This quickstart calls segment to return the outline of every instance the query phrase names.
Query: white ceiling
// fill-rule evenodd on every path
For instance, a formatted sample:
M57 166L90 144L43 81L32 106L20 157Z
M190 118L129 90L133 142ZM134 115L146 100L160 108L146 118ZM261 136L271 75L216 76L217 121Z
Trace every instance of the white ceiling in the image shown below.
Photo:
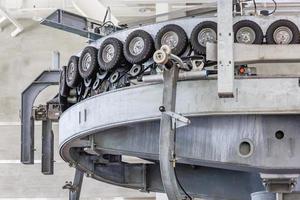
M136 22L151 18L155 19L157 3L169 3L169 12L186 11L205 7L214 7L217 1L218 0L0 0L0 14L3 9L12 19L27 18L38 20L46 17L58 8L66 10L80 14L96 20L102 21L108 6L110 7L113 15L112 20L113 22L126 23ZM269 6L274 6L271 0L256 0L260 6L267 2ZM279 3L300 3L300 0L275 0ZM0 30L1 28L1 24L2 16L0 16ZM177 12L180 13L184 12Z
M110 6L112 11L113 15L117 17L119 21L131 19L137 19L138 16L143 18L155 15L155 3L169 3L172 11L180 9L190 9L197 6L201 6L203 2L204 3L210 2L214 2L217 0L0 0L0 6L4 7L10 13L17 18L27 18L33 15L40 15L40 17L44 17L52 11L58 8L66 9L67 10L80 13L80 9L89 11L85 13L88 17L94 18L94 16L97 16L97 19L100 20L98 17L104 15L102 9L95 10L101 5L105 7ZM80 4L80 8L77 8L76 4Z

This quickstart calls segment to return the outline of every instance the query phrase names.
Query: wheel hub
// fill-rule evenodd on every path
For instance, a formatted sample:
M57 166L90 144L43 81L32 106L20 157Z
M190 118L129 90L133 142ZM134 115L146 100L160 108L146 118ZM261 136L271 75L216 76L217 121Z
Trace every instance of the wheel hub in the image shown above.
M179 39L178 34L173 31L168 31L170 32L165 33L162 38L161 43L162 47L163 45L167 45L172 49L173 49L178 45Z
M255 32L252 28L248 27L243 27L239 29L236 35L237 42L240 43L249 44L253 44L255 42L256 36Z
M136 38L133 38L129 45L129 50L132 55L136 56L140 54L140 52L141 54L145 46L145 44L143 38L139 37L134 37Z
M293 37L293 34L290 28L283 26L279 27L275 30L275 31L273 36L274 40L277 44L288 44L292 41Z
M198 35L198 41L200 45L206 47L207 42L216 42L217 40L217 35L215 31L213 29L209 28L205 28L201 30Z
M92 59L91 55L88 53L86 53L83 58L82 65L83 72L84 71L86 71L90 68Z
M110 44L108 45L104 48L102 55L102 59L103 57L104 62L108 63L112 61L114 57L115 51L115 49L113 45Z

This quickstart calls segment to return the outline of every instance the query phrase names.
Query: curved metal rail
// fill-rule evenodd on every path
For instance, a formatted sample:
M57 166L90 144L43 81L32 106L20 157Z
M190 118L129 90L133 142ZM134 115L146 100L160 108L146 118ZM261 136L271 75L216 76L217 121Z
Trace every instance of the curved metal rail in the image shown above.
M193 123L189 126L178 130L176 146L177 160L182 179L191 194L200 194L230 197L230 190L209 192L209 187L215 188L207 185L199 191L188 183L185 176L190 177L187 165L203 166L201 168L209 171L206 178L213 178L213 170L217 170L219 174L213 184L225 184L221 181L227 180L228 187L239 187L236 182L226 175L233 169L237 173L244 173L249 174L239 180L246 186L241 188L241 194L234 193L233 199L249 198L250 193L263 190L258 172L271 173L300 173L299 164L300 157L296 152L300 150L300 139L298 135L300 117L297 115L300 111L298 103L300 99L299 77L279 78L249 78L241 80L236 80L236 94L234 99L219 99L216 92L217 80L182 81L178 83L178 92L176 106L177 112L190 117ZM163 84L147 84L113 91L92 97L77 104L64 112L60 119L60 154L64 160L79 168L96 179L113 184L136 189L155 191L161 191L161 180L159 174L159 169L156 164L151 165L120 163L95 164L92 154L81 152L87 148L93 148L97 155L113 154L135 156L153 161L158 160L159 128L159 121L161 114L158 109L162 104ZM252 149L248 155L243 155L239 148L244 142L248 142ZM204 185L200 177L204 177L200 169L192 173L200 173L200 176L194 174L196 181ZM276 138L275 133L280 130L285 134L283 139ZM109 175L120 173L117 177ZM276 159L280 156L284 161ZM127 175L134 174L134 178ZM154 185L149 186L149 181ZM255 89L260 86L260 90Z

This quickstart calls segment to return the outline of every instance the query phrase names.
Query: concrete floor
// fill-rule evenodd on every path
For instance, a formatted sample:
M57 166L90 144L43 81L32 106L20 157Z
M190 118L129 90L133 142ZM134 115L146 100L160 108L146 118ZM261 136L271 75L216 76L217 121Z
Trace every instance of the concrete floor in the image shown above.
M20 155L20 123L19 114L21 99L20 94L42 71L50 69L52 51L57 50L61 52L61 64L66 64L69 58L72 54L77 52L86 45L86 39L78 36L51 29L40 25L32 21L20 21L25 26L25 30L22 34L15 38L10 37L10 33L13 31L14 27L8 24L0 34L0 132L1 136L0 145L0 199L67 199L68 191L62 190L64 183L73 179L74 169L68 167L68 165L62 161L56 150L55 161L55 176L43 176L40 172L40 164L26 166L19 163ZM82 190L82 199L98 200L121 199L115 197L124 197L127 199L153 199L156 194L147 194L132 190L117 187L98 182L92 179L85 178ZM37 105L45 102L55 95L58 90L58 87L51 87L41 94L36 103ZM41 155L40 151L41 147L41 126L36 124L36 146L35 159L40 160ZM57 151L58 130L56 125L55 129L55 147Z

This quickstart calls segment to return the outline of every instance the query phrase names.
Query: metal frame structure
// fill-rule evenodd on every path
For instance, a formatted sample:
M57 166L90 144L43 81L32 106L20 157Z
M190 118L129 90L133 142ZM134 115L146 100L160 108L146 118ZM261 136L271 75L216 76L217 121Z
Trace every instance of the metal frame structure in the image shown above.
M199 17L174 20L117 32L111 35L124 42L132 31L142 28L154 36L164 26L171 23L180 24L189 36L193 27L203 20L218 21L218 44L208 44L207 57L218 62L218 77L207 78L206 73L192 74L193 73L179 74L180 59L171 54L170 50L162 48L159 53L165 53L166 60L160 63L154 57L154 61L163 65L163 77L156 75L147 77L148 82L154 81L155 83L145 84L104 93L85 100L78 103L63 113L60 119L60 156L76 168L74 183L67 184L65 188L70 189L70 199L79 199L83 173L97 180L120 186L147 191L166 192L170 200L180 200L189 195L206 199L245 200L251 199L258 200L267 198L281 200L299 199L299 193L292 193L300 172L299 161L300 139L298 135L300 107L298 103L300 98L299 76L281 77L242 77L234 79L234 65L241 63L283 62L300 62L298 55L288 52L298 50L299 45L283 46L266 46L233 44L233 27L228 25L243 19L251 19L264 25L261 29L265 32L270 23L281 18L274 15L271 20L255 16L237 17L233 18L233 4L225 0L218 0L218 17ZM23 139L22 148L22 162L30 164L33 158L33 138L31 129L22 127ZM123 155L134 156L152 161L152 164L133 164L122 162L119 158ZM48 138L45 142L45 152L50 152L52 138L50 124L45 121L43 135ZM47 163L43 169L45 173L51 173L51 155L47 154L42 161ZM89 44L99 49L105 37ZM277 54L269 53L276 47L284 53L278 60ZM87 36L84 31L77 28L66 30ZM299 19L295 16L285 17L300 25ZM180 122L187 126L190 122L186 117L191 119L191 125L177 130ZM27 111L23 122L30 124L30 116ZM66 25L55 22L51 25L64 29ZM277 193L276 197L269 193L256 193L265 190ZM251 53L244 55L250 50L260 50L261 54ZM34 99L30 99L26 106L31 106ZM71 122L72 126L65 126Z
M21 162L24 164L34 164L34 121L32 113L32 108L35 100L41 91L48 87L52 85L59 85L59 71L44 71L36 78L34 82L29 85L22 93L21 116ZM51 150L51 129L48 122L47 124L46 122L42 124L46 126L43 129L43 134L45 137L45 142L50 145L49 147ZM43 152L44 158L48 160L48 159L52 159L50 155L46 155L46 152Z

